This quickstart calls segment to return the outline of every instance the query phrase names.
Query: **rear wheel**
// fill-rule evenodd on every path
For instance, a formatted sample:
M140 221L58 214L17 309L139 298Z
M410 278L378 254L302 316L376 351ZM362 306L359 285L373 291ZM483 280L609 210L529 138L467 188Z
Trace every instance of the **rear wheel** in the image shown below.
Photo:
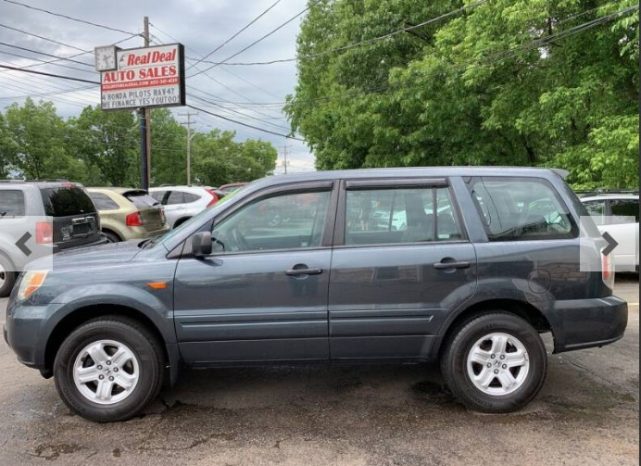
M17 273L13 271L13 267L9 260L0 253L0 297L4 297L9 296L13 288L15 281L17 277Z
M87 419L100 422L119 421L129 419L139 412L152 400L157 396L162 384L163 352L159 342L147 329L136 321L114 316L107 316L90 321L77 328L64 340L55 358L54 371L56 387L62 399L73 412Z
M479 316L465 323L455 331L448 342L441 361L441 369L446 382L453 394L468 407L481 412L496 413L511 412L522 408L536 396L544 382L547 370L547 357L544 345L537 331L525 320L508 313L492 313Z
M116 243L121 241L121 240L115 233L108 231L104 230L106 231L102 231L102 233L107 239L110 243Z

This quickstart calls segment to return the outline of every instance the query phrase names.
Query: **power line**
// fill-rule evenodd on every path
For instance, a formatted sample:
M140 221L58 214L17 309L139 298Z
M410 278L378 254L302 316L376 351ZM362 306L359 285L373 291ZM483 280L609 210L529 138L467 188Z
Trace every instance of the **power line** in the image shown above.
M97 81L93 81L85 79L49 73L33 70L26 69L12 66L0 64L0 68L8 69L9 70L35 74L63 79L100 85L101 83Z
M130 35L135 35L140 36L140 34L131 32L97 23L87 20L66 15L30 5L13 0L3 0L4 2L12 4L33 10L41 12L73 21L85 24L116 32L118 32Z
M233 54L226 58L221 62L213 65L209 67L202 71L197 72L189 77L193 77L206 72L212 69L220 64L223 64L243 53L255 45L259 43L268 37L272 35L299 17L307 11L312 6L319 2L321 0L316 0L312 3L308 4L304 9L275 28L262 36L239 51Z
M76 61L71 59L90 53L93 53L93 51L83 52L72 55L68 57L60 57L59 56L31 50L32 49L26 49L23 47L19 47L15 45L2 43L3 44L11 47L18 48L36 53L54 57L58 57L52 60L48 60L41 63L37 63L29 65L24 66L23 68L28 68L42 66L49 64L53 64L62 61L69 61L76 62ZM113 45L118 45L140 35L135 34L114 43ZM91 67L93 65L82 62L78 62ZM3 70L4 73L8 70Z
M197 96L192 95L192 97L204 103L218 107L222 110L228 112L234 113L240 116L254 120L277 128L285 130L289 130L290 128L280 125L273 123L269 121L246 114L236 110L223 107L220 105Z
M261 18L265 15L278 4L279 4L281 0L277 0L273 3L266 9L230 37L223 42L213 50L202 57L189 67L188 70L192 68L201 62L217 52L243 32L250 27Z
M53 95L56 95L77 92L81 92L92 89L96 88L95 84L91 86L89 86L71 89L62 92L58 91L55 91L38 94L31 94L12 96L8 96L0 97L0 100L15 99L21 99L30 97L32 98L45 97Z
M0 24L0 27L8 29L17 32L44 40L55 44L60 45L80 51L86 53L91 53L90 51L62 42L33 33L17 28L3 24Z
M32 49L0 41L0 45L1 45L21 50L42 55L52 57L62 61L62 60L71 62L79 64L93 68L93 65L71 58L65 57L60 57L60 56Z
M40 62L42 62L37 64L43 64L47 63L47 61L39 59L35 57L31 57L3 50L0 50L0 54L8 55L16 57ZM73 66L55 63L51 66L55 66L73 70L86 73L92 73L93 71L78 68Z
M202 61L213 65L208 70L216 66L222 65L233 66L244 66L267 65L281 63L294 62L303 58L313 58L347 50L383 40L387 39L396 35L414 30L457 14L468 9L474 8L487 2L487 0L481 0L464 6L427 20L415 25L409 26L372 38L363 40L350 44L321 52L303 55L291 58L251 62L227 62L232 58L243 52L245 49L230 57L220 62L206 61ZM304 13L309 7L290 20L289 22ZM256 43L263 39L264 37L256 41ZM285 23L279 27L284 26Z
M224 116L216 113L211 112L201 108L191 105L187 105L187 107L224 120L244 126L253 129L266 133L286 138L300 141L305 142L304 140L296 137L262 128L245 123Z

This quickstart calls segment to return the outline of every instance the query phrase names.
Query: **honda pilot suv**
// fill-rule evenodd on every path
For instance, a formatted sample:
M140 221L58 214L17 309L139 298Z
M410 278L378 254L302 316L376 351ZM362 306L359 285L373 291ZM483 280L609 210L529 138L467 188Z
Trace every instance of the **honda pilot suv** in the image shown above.
M557 172L545 169L448 167L321 172L271 177L251 183L226 202L206 210L161 237L145 241L133 241L57 254L51 271L35 263L22 275L7 307L5 337L21 362L54 379L60 395L72 411L97 422L129 419L156 397L164 382L174 383L180 366L204 367L321 362L412 362L439 361L444 380L456 397L472 410L500 413L520 409L537 395L546 377L547 355L540 333L552 332L555 353L609 344L621 338L627 325L627 303L612 295L612 276L599 233L579 201Z
M65 249L102 243L106 242L101 238L99 218L93 203L81 185L63 181L36 182L0 180L0 297L8 296L14 284L17 274L31 257L34 249L38 247L52 254Z

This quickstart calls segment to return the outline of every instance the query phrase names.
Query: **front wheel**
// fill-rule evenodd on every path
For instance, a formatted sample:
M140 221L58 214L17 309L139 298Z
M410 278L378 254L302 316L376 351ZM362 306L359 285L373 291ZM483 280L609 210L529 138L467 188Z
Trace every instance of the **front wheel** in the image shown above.
M537 395L545 380L547 369L547 357L544 345L537 331L526 321L514 315L506 313L493 313L481 315L469 321L455 331L447 343L441 362L441 369L446 382L452 393L470 409L490 413L501 413L515 411L525 406Z
M13 267L9 261L0 252L0 298L9 296L13 288L17 276L16 272L13 271Z
M73 412L89 420L100 422L121 421L133 417L157 396L162 384L163 352L159 342L146 328L136 321L115 316L108 316L92 320L75 329L63 342L54 360L54 372L56 387L62 399Z

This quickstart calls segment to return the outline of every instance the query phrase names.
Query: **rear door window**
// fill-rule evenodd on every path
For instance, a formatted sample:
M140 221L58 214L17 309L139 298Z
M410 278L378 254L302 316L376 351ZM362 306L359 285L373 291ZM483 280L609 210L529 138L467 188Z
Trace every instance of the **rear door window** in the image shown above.
M396 244L437 241L462 240L462 233L448 188L426 188L407 188L348 190L346 194L346 210L345 245Z
M170 191L165 203L167 205L173 205L186 203L184 201L184 193L180 191Z
M53 187L41 188L41 193L45 209L45 215L52 217L64 217L82 214L95 213L96 209L90 198L84 190L76 186L62 186L58 187Z
M480 214L490 241L510 241L572 238L577 236L578 230L567 208L550 184L543 179L523 178L485 177L473 178L469 183L470 191Z
M25 210L24 193L19 190L0 190L0 219L3 217L20 217L25 215Z

